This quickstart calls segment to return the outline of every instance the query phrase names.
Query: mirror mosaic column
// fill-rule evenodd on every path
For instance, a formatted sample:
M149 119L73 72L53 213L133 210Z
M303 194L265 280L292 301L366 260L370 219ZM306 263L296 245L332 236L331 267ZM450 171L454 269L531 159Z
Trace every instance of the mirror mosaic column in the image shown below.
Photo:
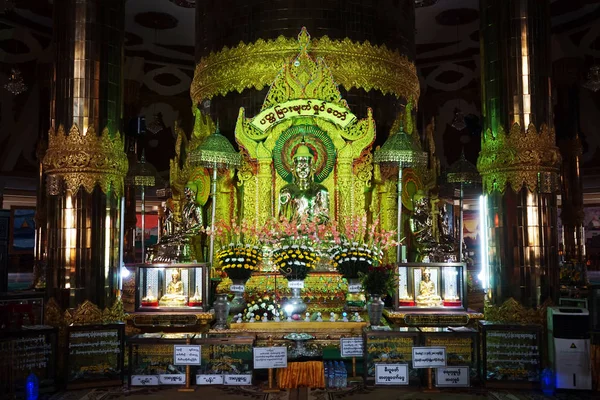
M124 25L124 0L54 0L54 43L56 52L51 108L51 126L48 136L48 148L43 161L47 190L48 242L46 251L48 260L47 283L48 296L55 298L62 308L73 308L87 299L101 308L112 305L118 292L120 204L123 188L123 179L127 171L127 162L120 133L122 122L122 69Z
M488 254L489 258L490 295L492 304L500 304L513 297L525 307L535 307L558 294L558 259L557 194L559 187L560 154L555 144L555 136L552 117L550 75L551 64L550 51L550 21L548 0L480 0L481 22L480 30L482 82L482 109L484 117L484 131L482 135L482 148L478 161L478 168L481 174L487 209Z

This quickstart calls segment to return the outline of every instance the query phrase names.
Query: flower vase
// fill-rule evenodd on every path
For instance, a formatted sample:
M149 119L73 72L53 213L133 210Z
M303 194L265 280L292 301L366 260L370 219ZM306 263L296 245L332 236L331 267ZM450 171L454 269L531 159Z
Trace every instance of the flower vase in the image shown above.
M237 280L232 280L232 284L230 289L234 296L230 303L230 309L229 313L235 315L242 312L246 306L246 302L244 297L245 287L245 280L239 280L235 279Z
M294 315L300 315L304 313L307 309L307 305L303 302L303 298L301 296L301 289L304 288L304 281L294 280L296 281L289 281L288 286L291 291L291 296L284 302L283 307L284 312L286 317L293 318Z
M381 295L375 294L371 294L368 302L367 303L367 310L369 318L370 324L372 326L377 326L381 324L382 313L384 308L384 303L381 298Z
M346 295L346 299L345 310L352 312L361 311L365 309L366 300L363 287L359 279L347 278L348 284L348 291Z
M213 328L216 330L222 330L227 329L227 321L229 313L230 305L228 299L228 294L226 293L224 294L217 294L216 299L213 304L215 314L216 322Z

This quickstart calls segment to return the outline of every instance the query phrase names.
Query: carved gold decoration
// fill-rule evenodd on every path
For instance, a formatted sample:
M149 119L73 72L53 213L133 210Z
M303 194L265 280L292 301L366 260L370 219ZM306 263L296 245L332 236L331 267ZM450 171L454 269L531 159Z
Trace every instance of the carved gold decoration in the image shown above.
M374 177L373 194L370 209L373 214L379 216L381 228L388 231L395 231L398 226L397 218L398 214L398 164L388 163L376 163L374 167ZM428 190L435 186L439 167L439 161L435 155L430 153L427 160L422 163L413 162L413 168L403 168L403 193L408 193L406 182L410 180L409 176L416 176L419 182L425 182L423 189ZM413 102L409 101L402 112L399 112L390 130L390 135L394 135L402 128L416 153L422 154L422 147L419 134L412 116ZM412 211L412 198L403 194L402 199L404 208ZM396 262L396 253L389 252L387 262ZM427 133L434 133L433 118L431 122L426 128ZM404 225L403 232L404 239L411 232ZM403 221L407 218L409 214L405 214ZM403 161L400 157L397 162Z
M252 124L252 118L246 118L244 108L241 107L236 125L236 138L243 155L243 164L238 172L239 184L242 188L244 208L242 218L260 225L264 223L278 212L275 199L280 190L286 183L282 177L274 171L273 152L279 138L289 129L299 125L312 125L327 133L336 151L336 168L321 182L335 198L330 205L330 212L340 224L354 215L364 213L366 209L365 187L369 187L373 169L365 164L371 162L367 155L375 138L375 123L370 108L367 112L367 117L343 128L329 120L318 116L306 116L282 120L262 132ZM311 41L307 32L303 29L295 46L296 53L290 54L295 57L284 57L277 66L278 75L273 74L273 82L263 106L264 109L292 100L309 98L333 103L348 111L347 104L342 98L331 71L322 59L315 60L309 53L309 48L314 48L315 41Z
M496 190L503 194L508 184L517 193L524 184L531 191L537 191L545 193L554 192L559 189L558 176L561 159L559 151L555 144L555 132L544 124L540 128L539 133L534 125L530 124L526 131L516 122L507 134L501 126L496 133L488 129L482 137L482 148L477 163L477 167L482 176L484 192L490 193Z
M314 57L321 58L327 63L337 83L347 89L361 88L367 91L378 90L385 94L391 93L400 98L419 99L419 84L415 65L397 51L391 50L384 46L376 46L366 42L362 43L354 42L347 38L340 41L324 37L310 40L310 52ZM242 43L230 49L226 47L219 51L201 59L196 68L191 88L191 97L195 104L200 104L203 100L235 91L240 92L248 88L262 89L273 82L283 64L298 53L298 42L294 39L281 36L276 39L265 41L261 39L251 44ZM300 35L300 39L308 43L309 37L304 27Z
M111 307L103 310L91 302L86 300L75 309L62 311L55 299L51 298L46 305L44 315L44 320L46 324L56 327L67 326L72 324L81 325L91 325L96 324L124 322L128 316L124 311L123 303L120 298L117 298Z
M51 326L56 327L60 326L62 322L62 311L60 307L54 298L50 298L46 304L44 312L44 323Z
M196 200L201 206L206 203L208 197L210 178L208 172L205 167L194 166L189 162L188 155L202 143L205 138L215 131L216 127L210 116L204 114L194 106L192 111L195 119L194 124L189 140L187 135L178 122L175 123L176 143L175 147L176 153L175 158L170 160L170 186L172 190L173 214L175 226L181 226L182 222L181 209L184 204L184 188L188 186L192 187L197 196Z
M111 190L118 198L123 191L123 181L128 169L128 161L123 149L123 143L119 131L112 137L106 127L99 137L92 126L85 132L80 132L78 125L73 125L67 135L64 126L60 125L57 133L50 127L48 149L43 160L45 171L49 176L57 176L63 179L67 188L75 194L82 185L87 192L91 193L96 185L100 185L101 190L106 194Z
M551 305L551 301L547 300L538 309L526 308L513 298L508 298L501 306L494 306L486 303L484 312L486 321L489 321L507 323L528 324L534 324L545 325L546 321L546 317L547 307Z

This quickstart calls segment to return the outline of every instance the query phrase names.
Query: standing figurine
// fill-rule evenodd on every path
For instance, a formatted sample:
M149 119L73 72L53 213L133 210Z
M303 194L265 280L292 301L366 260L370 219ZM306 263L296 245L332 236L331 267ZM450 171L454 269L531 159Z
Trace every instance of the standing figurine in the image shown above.
M268 322L268 320L267 313L264 313L262 318L262 322Z
M348 322L349 321L347 315L347 313L345 312L343 312L343 317L342 321L344 322Z
M317 320L315 321L319 322L323 322L322 315L319 311L317 314Z
M305 315L305 322L310 322L310 314L308 311Z
M335 316L334 312L331 312L330 315L329 321L331 322L335 322Z

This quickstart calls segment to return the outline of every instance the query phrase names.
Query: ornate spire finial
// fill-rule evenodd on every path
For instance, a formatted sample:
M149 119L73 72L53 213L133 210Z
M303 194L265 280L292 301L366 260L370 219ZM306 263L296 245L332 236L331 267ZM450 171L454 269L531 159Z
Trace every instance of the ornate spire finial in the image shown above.
M307 30L306 27L302 27L301 31L298 36L298 41L300 45L300 48L301 52L308 52L308 48L310 43L310 35Z

